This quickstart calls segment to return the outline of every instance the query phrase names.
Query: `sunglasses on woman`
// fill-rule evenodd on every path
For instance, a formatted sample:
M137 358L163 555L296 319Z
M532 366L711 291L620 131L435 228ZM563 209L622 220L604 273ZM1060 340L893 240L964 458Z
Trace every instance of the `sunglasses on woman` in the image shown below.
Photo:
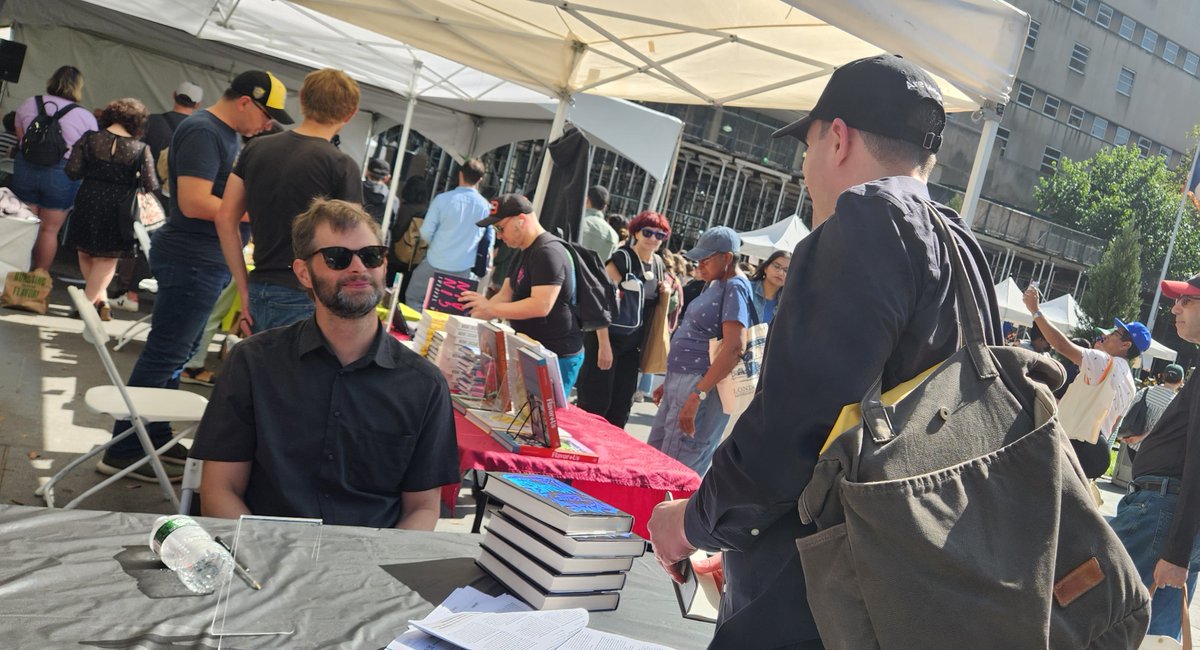
M357 255L366 268L377 268L383 265L386 260L387 248L381 245L367 246L357 250L353 250L345 247L337 246L327 247L316 250L308 256L310 258L319 254L323 256L326 265L333 270L342 270L348 267L352 260L353 256Z
M643 228L641 231L642 236L648 238L652 237L657 239L660 241L666 240L669 235L667 232L650 228Z

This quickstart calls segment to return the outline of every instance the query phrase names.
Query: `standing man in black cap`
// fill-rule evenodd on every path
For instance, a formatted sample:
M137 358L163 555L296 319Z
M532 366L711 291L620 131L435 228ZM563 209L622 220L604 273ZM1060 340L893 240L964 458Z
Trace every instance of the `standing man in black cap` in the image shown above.
M726 587L711 648L823 648L806 597L805 579L794 540L817 531L799 520L796 501L810 479L822 444L844 404L858 403L881 374L885 391L946 359L957 348L959 335L948 252L931 223L927 179L941 143L945 117L940 91L930 75L902 58L884 55L854 61L836 70L810 115L774 134L796 136L808 146L802 169L814 208L813 231L796 248L764 360L758 393L727 439L718 449L699 489L692 497L659 505L648 525L658 561L678 580L675 564L697 548L724 552ZM939 205L970 272L989 344L1001 341L998 315L985 256L968 229L952 210Z
M168 152L170 197L167 222L156 232L149 257L151 270L158 284L151 331L127 382L129 386L178 388L184 364L196 353L215 302L230 279L214 223L232 167L240 149L240 137L251 137L271 127L273 120L288 124L293 121L284 109L285 86L269 72L256 70L240 73L216 103L187 117L175 131ZM100 472L112 475L145 456L135 436L129 436L109 448L97 466ZM173 480L180 479L188 450L178 443L159 454ZM151 424L147 428L155 447L163 446L172 438L169 422ZM154 483L157 479L149 464L145 464L126 476ZM129 428L128 421L116 422L114 436ZM242 237L248 237L248 229L243 229Z
M390 189L391 170L385 160L377 158L368 159L365 177L362 182L363 209L382 225L385 210ZM395 225L400 202L399 197L393 203L391 224Z

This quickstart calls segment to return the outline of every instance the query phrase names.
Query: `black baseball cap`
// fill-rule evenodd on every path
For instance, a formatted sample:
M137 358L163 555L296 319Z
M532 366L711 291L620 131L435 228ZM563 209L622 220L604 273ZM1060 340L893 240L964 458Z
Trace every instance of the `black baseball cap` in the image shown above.
M293 118L285 111L286 89L283 83L270 72L258 70L242 72L231 82L230 87L236 94L249 97L265 111L272 119L281 124L289 125L294 123Z
M490 201L491 210L489 216L476 222L477 226L483 227L492 225L506 218L523 214L532 214L534 210L532 203L523 195L512 193L497 196Z
M945 114L942 95L934 79L920 67L894 55L879 55L853 61L835 70L816 104L807 116L776 131L772 137L792 135L804 141L813 120L830 121L840 117L849 127L916 144L933 153L940 149L945 121Z
M391 173L391 170L386 161L378 158L371 158L368 162L368 172L373 175L380 178Z

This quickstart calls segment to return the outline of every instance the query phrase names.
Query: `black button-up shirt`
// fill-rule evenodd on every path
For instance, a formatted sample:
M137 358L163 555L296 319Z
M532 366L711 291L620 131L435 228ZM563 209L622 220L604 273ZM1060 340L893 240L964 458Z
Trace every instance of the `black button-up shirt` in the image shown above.
M958 331L948 249L941 242L920 199L929 199L926 186L914 177L893 177L850 188L840 196L833 216L797 245L767 342L758 393L714 456L712 466L685 511L685 533L692 544L709 550L728 549L724 556L727 583L712 648L820 647L816 627L807 605L805 581L794 540L817 531L800 523L796 501L809 481L821 447L844 404L859 403L871 383L882 374L885 391L944 360L958 347ZM947 219L973 280L990 344L1000 340L999 320L986 257L969 231L956 216Z
M436 367L386 334L381 327L366 356L343 367L328 345L314 318L258 334L238 344L227 362L196 435L190 456L205 460L253 463L244 501L254 514L319 518L330 524L392 527L403 517L401 493L422 491L459 481L457 447L452 408L446 381Z

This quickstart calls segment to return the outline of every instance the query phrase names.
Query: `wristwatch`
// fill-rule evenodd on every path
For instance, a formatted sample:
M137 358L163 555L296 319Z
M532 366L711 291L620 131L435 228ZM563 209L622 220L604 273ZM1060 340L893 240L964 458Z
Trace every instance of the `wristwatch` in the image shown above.
M1040 317L1044 317L1043 313L1040 309L1038 310L1032 314L1032 318L1035 319Z
M697 388L693 388L692 393L699 397L700 401L704 401L708 396L708 392L700 390Z

